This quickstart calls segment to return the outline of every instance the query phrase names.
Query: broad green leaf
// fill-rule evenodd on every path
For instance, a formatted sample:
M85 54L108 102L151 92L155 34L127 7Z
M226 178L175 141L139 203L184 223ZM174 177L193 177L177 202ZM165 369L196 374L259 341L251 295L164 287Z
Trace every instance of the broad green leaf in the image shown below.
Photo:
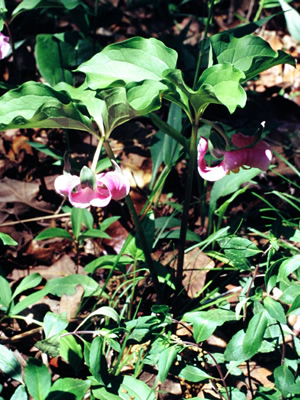
M230 113L233 113L237 107L244 107L246 102L246 93L240 84L241 80L244 79L244 73L232 65L228 64L217 64L206 69L199 78L197 85L196 90L193 90L187 86L184 82L181 70L174 70L168 71L165 75L166 80L172 82L189 100L197 115L204 111L209 104L217 104L226 106Z
M236 174L232 174L227 175L223 178L216 182L214 182L212 189L210 193L209 214L210 219L216 207L217 202L219 198L226 196L235 192L239 189L241 185L252 180L252 179L262 171L256 168L252 168L248 170L240 170L240 172Z
M107 218L102 221L101 221L100 225L100 229L103 231L104 231L111 225L115 222L119 220L120 218L120 216L115 216ZM90 227L89 229L91 229Z
M294 378L293 374L289 369L286 364L283 364L275 369L274 372L275 385L277 389L281 392L284 397L288 397L291 393L290 389L291 387L294 383Z
M93 279L87 276L83 275L78 275L74 274L65 277L52 279L47 282L45 289L52 294L60 297L64 294L71 295L75 293L75 289L77 285L82 285L84 289L84 293L83 297L89 297L93 295L97 291L99 287L98 283Z
M160 354L160 356L158 362L158 369L157 382L159 383L163 383L166 379L168 375L170 369L179 352L181 351L181 347L177 346L172 346L165 348Z
M11 400L28 400L28 396L24 385L19 385L10 399Z
M19 362L13 353L13 352L3 345L0 344L0 370L1 370L10 377L10 378L20 382L23 383L22 375L21 366Z
M64 330L68 325L69 323L67 319L66 314L55 314L51 312L47 312L45 315L43 322L44 322L44 328L46 340L53 336L58 334Z
M230 361L243 361L247 359L247 355L244 353L243 346L243 342L245 337L245 333L242 329L232 336L232 337L227 345L224 353L225 359L225 360Z
M49 392L51 385L51 375L47 367L41 361L41 360L30 357L27 361L27 364L25 368L25 381L28 392L32 396L34 400L45 400Z
M44 339L39 341L35 343L35 345L38 349L44 353L48 354L50 356L55 358L60 356L60 343L59 345L60 334L55 334L57 335L52 336L48 339Z
M167 47L160 41L153 38L147 39L140 37L133 37L133 38L106 46L101 52L97 54L88 61L80 65L77 70L86 74L86 77L89 87L93 89L103 89L112 86L123 86L130 82L138 82L146 80L156 81L160 81L165 70L175 68L177 60L177 52Z
M73 233L76 239L78 239L80 233L82 228L83 218L84 209L73 207L71 211L71 220Z
M42 277L39 273L33 273L23 278L20 283L16 288L13 294L12 298L14 298L20 294L21 293L27 290L35 287L39 285L43 278Z
M299 294L300 292L300 285L296 283L294 283L287 287L287 288L280 297L280 301L286 304L292 304L293 302Z
M283 11L284 11L284 15L289 33L293 38L299 42L300 42L300 16L299 12L284 0L279 0L281 6Z
M191 365L187 365L183 368L182 368L178 376L184 379L189 382L196 382L194 383L200 382L204 380L209 379L212 377L206 373L206 372L195 366Z
M11 308L9 315L16 315L36 302L48 294L49 292L46 288L43 289L31 294L22 300L20 301Z
M185 314L182 319L193 324L193 332L194 338L197 343L201 342L209 338L213 333L217 327L222 325L228 321L236 321L236 317L234 312L226 310L218 309L213 310L205 311L190 312Z
M289 315L291 314L296 315L300 315L300 293L295 299L292 304L287 314Z
M108 368L105 356L103 352L104 351L103 346L103 337L98 336L93 339L90 350L89 359L89 368L94 378L102 385L106 385L108 380Z
M284 281L288 281L287 279L289 275L299 268L300 268L300 255L298 254L297 254L283 261L281 265L280 266L278 275L277 280L277 282Z
M118 255L104 255L92 261L85 266L85 271L92 274L96 269L101 268L106 268L110 269L114 266L117 259L118 259ZM125 255L120 257L116 266L120 270L125 272L125 268L127 264L132 264L133 260L133 258Z
M36 36L35 55L38 69L43 78L52 86L53 86L59 82L64 81L72 84L73 79L72 74L68 67L74 66L75 62L75 51L73 46L67 42L65 33L60 34L39 34Z
M154 241L155 229L154 213L151 211L143 218L142 222L142 226L148 246L149 250L152 250L152 246ZM130 241L128 245L125 250L126 254L130 255L136 259L137 260L139 260L144 261L145 259L144 253L137 234L130 240Z
M223 238L218 240L218 243L220 247L224 250L226 255L230 256L231 255L238 256L240 255L247 258L248 257L252 257L256 255L261 252L253 242L246 238L231 236L232 237Z
M64 360L70 364L70 365L74 370L77 375L80 369L81 369L83 356L82 353L81 346L78 344L73 335L65 335L59 337L59 347L60 355Z
M263 310L252 317L248 325L242 346L243 352L247 357L248 360L257 353L262 343L263 338L267 325L268 321L265 310Z
M43 153L57 160L63 160L63 154L58 151L55 150L42 143L30 141L27 141L27 142L30 146Z
M65 229L59 228L46 228L46 229L38 234L35 238L35 240L43 240L51 238L56 238L60 237L61 238L65 238L71 240L73 240L73 238L71 234L67 231Z
M92 133L96 133L89 118L82 114L66 93L59 92L46 85L37 82L29 81L20 86L5 93L0 99L0 130L34 128L62 128L83 130Z
M268 296L264 300L264 306L266 310L267 310L271 317L282 324L286 324L287 323L285 313L283 308L281 304L277 301Z
M83 0L23 0L14 10L12 14L14 16L22 12L39 8L64 8L70 10L74 9L80 5L85 7Z
M103 306L89 314L82 322L78 325L77 330L86 323L87 320L97 315L99 315L113 319L113 320L119 324L120 322L120 317L118 313L112 308L107 306Z
M219 64L228 63L234 66L245 74L243 80L244 82L253 78L261 72L279 64L283 64L287 63L295 66L295 59L290 55L280 50L278 52L274 51L268 43L260 37L252 35L247 35L240 38L237 38L223 31L222 33L214 35L210 38L214 55Z
M17 242L9 235L2 232L0 232L0 239L4 245L16 245L19 243Z
M68 400L68 398L75 400L83 400L85 395L88 390L90 386L90 381L88 380L83 381L83 380L72 378L61 378L56 380L52 386L48 396L47 396L46 400Z
M12 292L10 286L8 282L5 278L0 275L0 288L1 286L0 295L0 310L8 311L9 306L12 299Z
M111 238L107 233L102 231L103 230L95 229L90 229L86 231L80 234L82 235L79 236L79 240L81 240L85 238L102 238L109 239Z

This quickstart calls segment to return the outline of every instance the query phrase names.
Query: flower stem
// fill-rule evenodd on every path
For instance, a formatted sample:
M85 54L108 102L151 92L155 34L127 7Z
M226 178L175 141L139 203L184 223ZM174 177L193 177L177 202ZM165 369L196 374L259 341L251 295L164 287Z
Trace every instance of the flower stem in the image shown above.
M96 170L97 164L98 162L102 147L104 141L104 137L102 136L100 136L96 150L94 155L93 160L91 167L91 169L94 173Z
M157 275L154 269L154 265L145 235L139 218L131 198L129 194L125 197L125 201L129 210L131 216L138 236L145 256L147 266L148 266L150 273L159 302L162 304L164 303L164 299L159 283ZM108 155L111 160L115 160L115 158L111 148L109 142L105 140L103 144Z
M197 155L197 146L196 146L198 126L199 122L199 117L197 117L193 123L191 137L190 142L189 157L187 177L187 181L186 185L182 218L181 224L179 244L178 251L178 257L176 277L176 282L177 292L179 292L182 288L183 269L184 261L184 257L185 243L187 231L189 211L192 191L193 179L194 171Z

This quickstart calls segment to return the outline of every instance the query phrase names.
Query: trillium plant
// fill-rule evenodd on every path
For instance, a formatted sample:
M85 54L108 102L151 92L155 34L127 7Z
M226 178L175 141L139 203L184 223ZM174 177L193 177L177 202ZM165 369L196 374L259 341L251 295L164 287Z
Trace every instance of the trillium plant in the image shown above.
M50 280L39 290L18 303L14 300L22 293L40 286L43 278L38 274L28 275L23 286L9 284L0 273L0 310L9 318L28 319L21 314L28 307L48 294L61 298L82 287L85 304L96 304L90 315L81 322L78 310L68 322L64 315L47 314L42 322L33 320L45 333L45 339L36 345L56 359L60 356L69 363L74 362L74 378L58 379L52 385L48 368L36 359L29 359L24 382L18 360L0 344L0 368L20 385L11 400L28 400L27 389L33 399L47 400L68 398L156 400L172 367L178 380L198 383L205 380L223 388L216 394L220 399L246 400L242 392L227 389L226 376L243 374L237 366L247 362L248 381L250 372L249 360L259 352L278 351L283 331L290 333L284 308L269 294L279 281L286 304L296 303L291 308L299 313L299 284L289 281L299 275L299 254L284 242L285 249L294 251L292 261L272 257L277 250L276 225L269 236L262 234L263 238L270 241L270 246L264 254L249 240L233 236L240 229L234 225L234 234L229 233L229 226L223 227L225 213L230 202L245 191L256 176L262 179L272 162L273 155L267 124L237 128L229 125L230 117L238 110L247 107L248 83L273 66L288 64L295 67L295 58L281 50L276 51L255 32L271 18L246 24L215 34L209 34L214 0L208 2L208 17L203 18L207 26L189 62L168 43L153 37L147 38L136 36L101 47L85 37L90 28L86 21L104 2L96 2L92 12L84 0L19 1L8 23L7 10L0 0L0 63L8 62L14 70L19 65L18 50L27 47L34 39L14 40L13 22L34 8L45 18L55 6L68 14L60 30L73 12L82 31L37 34L31 54L34 58L37 81L19 81L18 75L12 83L1 83L0 112L0 131L41 129L47 134L54 131L62 135L63 151L58 154L42 143L30 140L29 145L56 159L52 165L55 175L53 188L58 204L61 196L65 215L71 216L72 232L57 227L60 237L80 246L86 238L109 239L105 229L120 217L114 215L101 222L94 220L98 208L114 209L115 201L128 219L125 232L130 232L118 254L106 254L85 266L85 274ZM111 136L118 134L117 128L139 117L151 130L152 179L143 191L147 200L139 213L132 199L132 191L122 158L114 153ZM221 262L225 269L246 273L239 278L241 299L233 312L228 301L223 308L223 296L214 289L205 297L206 286L198 290L194 298L187 302L187 286L184 271L186 253L196 247L202 252L210 245L210 255ZM170 216L162 216L156 226L154 208L159 202L167 180L178 165L184 177L183 204L167 203L175 212ZM275 376L276 396L262 394L259 398L274 400L300 394L299 383L289 369L298 369L294 358L279 365ZM239 320L239 326L224 354L213 355L202 351L202 345L221 325ZM148 285L149 281L156 302L149 316L136 317L144 295L131 307L138 285ZM114 310L116 296L104 291L116 270L129 279L117 287L124 297L121 316ZM173 264L166 269L153 251L161 238L172 244ZM257 261L260 256L266 269L261 279L265 279L266 295L259 291L249 295L259 267L253 267L249 259ZM152 389L137 379L145 364L153 365L157 375ZM89 138L89 150L75 160L72 144L81 137L78 132ZM190 226L192 207L197 207L203 237ZM105 286L95 281L92 276L98 267L103 269ZM195 343L178 340L178 328L183 328ZM53 227L37 235L36 240L53 238ZM193 354L187 366L183 353L187 348ZM247 307L254 308L248 328L245 324L248 320ZM69 323L80 325L71 333L66 331ZM231 196L219 208L218 201L222 197ZM211 365L209 373L200 369L201 365ZM69 396L63 397L65 383L70 390ZM212 369L219 374L217 379L209 375ZM82 371L88 374L85 381L79 379ZM12 244L4 234L3 244ZM217 253L216 246L224 249L224 254ZM111 306L98 308L106 300ZM137 351L133 343L144 343ZM83 330L83 326L92 327L95 331ZM165 234L164 228L168 223L171 229ZM75 340L89 334L89 339ZM221 115L220 120L214 120L214 115ZM300 341L294 347L300 351ZM81 232L83 225L88 231Z

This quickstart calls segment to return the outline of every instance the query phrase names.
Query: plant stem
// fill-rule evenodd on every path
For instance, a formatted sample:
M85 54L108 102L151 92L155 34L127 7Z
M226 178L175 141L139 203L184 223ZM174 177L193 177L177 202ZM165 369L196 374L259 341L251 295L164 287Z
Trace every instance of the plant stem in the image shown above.
M159 283L158 278L154 269L154 265L148 245L141 223L138 216L131 198L129 194L125 197L125 201L129 210L131 216L138 236L145 256L147 266L148 266L150 273L159 302L162 304L164 303L164 300ZM115 160L115 158L111 148L109 142L105 140L104 145L107 154L111 160Z
M194 77L193 88L195 90L196 85L199 78L199 74L201 66L203 54L204 54L204 49L205 39L207 38L209 25L210 25L213 13L214 0L211 0L211 4L209 5L208 6L208 16L206 26L205 24L205 29L203 37L200 43L200 47L199 54L197 62L196 69Z
M184 202L181 225L180 234L179 244L178 249L178 259L176 277L176 282L177 292L181 291L182 285L184 258L185 243L187 231L189 211L191 198L193 181L194 169L196 161L197 155L197 146L196 146L198 126L199 122L199 117L196 117L194 122L193 122L190 142L189 157L188 165L187 180L185 192Z

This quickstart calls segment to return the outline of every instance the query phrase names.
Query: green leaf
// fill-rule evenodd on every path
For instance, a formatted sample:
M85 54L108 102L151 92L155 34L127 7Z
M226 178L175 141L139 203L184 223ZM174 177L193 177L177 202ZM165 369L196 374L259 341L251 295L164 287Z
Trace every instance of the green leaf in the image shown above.
M287 278L292 273L299 268L300 268L300 255L298 254L297 254L283 261L281 265L280 266L278 275L277 280L277 282L284 281L288 283L290 283Z
M165 74L165 78L176 86L189 100L197 115L204 111L209 104L217 104L226 106L230 113L233 113L237 107L244 107L246 102L246 93L240 84L240 82L244 77L244 73L230 64L217 64L206 69L201 75L197 84L197 90L195 91L190 88L185 84L180 70L172 70Z
M146 80L157 81L161 81L164 70L175 68L177 60L177 54L174 50L167 47L160 41L153 38L147 39L140 37L133 37L133 38L106 46L101 52L97 54L88 61L80 65L77 70L86 74L88 86L92 89L103 89L112 85L117 86L123 86L130 82L138 82Z
M242 346L243 352L246 356L248 360L257 353L262 343L263 338L267 325L268 321L265 310L263 310L252 317L248 325Z
M84 209L73 207L71 211L71 220L73 233L76 239L78 239L81 231L83 221Z
M68 67L74 66L75 62L75 52L74 47L66 41L65 33L59 34L39 34L36 36L35 55L38 69L42 77L52 86L53 86L59 82L64 81L72 84L73 79L72 74Z
M290 388L294 383L294 377L292 373L286 365L287 364L283 364L275 369L274 372L275 385L277 389L281 392L284 397L288 397L291 393Z
M45 287L50 293L59 297L60 297L64 294L71 295L75 293L75 289L77 285L82 285L84 289L84 293L83 297L89 297L93 295L97 291L99 287L98 283L93 279L87 276L83 275L78 275L74 274L65 277L52 279L48 281Z
M90 381L88 380L83 381L83 380L72 378L61 378L56 380L52 386L48 396L47 396L46 400L66 400L70 399L75 400L83 400L85 395L88 390L90 386Z
M287 63L295 66L295 61L294 57L279 50L278 52L274 51L268 43L260 37L252 35L247 35L240 38L237 38L225 32L219 33L221 34L214 35L210 38L214 55L219 64L228 63L232 65L244 73L243 83L253 78L261 72L266 70L276 65Z
M299 12L290 5L284 0L279 0L281 6L283 11L284 11L284 16L286 20L287 27L290 34L293 38L299 42L300 42L300 16Z
M0 285L1 289L0 294L0 310L2 310L7 311L9 307L12 297L12 292L10 286L8 282L5 278L0 275Z
M44 328L46 340L53 336L60 333L67 327L69 323L67 319L66 314L55 314L51 312L47 312L45 315L44 320Z
M76 374L78 374L82 366L82 361L83 357L81 347L76 341L73 335L66 335L64 336L60 336L59 339L59 345L60 355L64 360L70 364L70 365L74 370Z
M84 232L79 236L79 240L81 240L85 238L102 238L109 239L111 238L107 233L102 231L103 230L95 229L88 229L88 230Z
M84 2L81 0L23 0L14 10L12 14L14 16L21 13L22 12L39 8L62 8L66 9L71 10L79 6L79 5L84 6Z
M93 339L91 346L89 357L89 368L92 374L101 385L106 385L108 380L108 369L106 359L103 353L103 339L101 336L97 336L97 337Z
M16 245L19 243L15 241L10 235L0 232L0 239L4 245Z
M13 299L21 293L27 290L35 287L39 285L43 278L42 277L39 273L33 273L23 278L19 285L16 288L13 294L12 299Z
M29 81L20 86L5 93L0 99L0 130L14 129L39 128L62 128L83 130L94 134L95 132L90 119L81 113L66 92L65 93L59 92L46 85L37 82Z
M172 346L165 348L160 354L160 356L158 362L158 369L157 382L159 383L163 383L166 379L168 375L170 369L179 352L181 351L181 347L177 346Z
M21 366L19 362L11 350L10 350L3 345L0 344L0 369L12 379L13 379L22 383L23 385Z
M237 256L241 255L244 257L252 257L256 255L261 252L253 242L248 239L240 237L234 236L230 237L224 238L218 240L218 243L221 248L225 251L226 256L232 256L230 255Z
M264 306L266 310L267 310L271 317L282 324L286 324L287 322L284 310L281 304L277 301L268 296L264 300Z
M300 292L300 285L296 283L294 283L287 287L287 288L282 294L280 297L280 301L286 304L292 304L293 302L299 294Z
M9 315L16 315L36 302L48 294L49 292L46 288L43 289L31 294L19 302L11 308Z
M200 382L204 380L209 379L212 377L206 373L206 372L195 366L191 365L185 365L181 370L178 376L184 379L189 382L196 382L194 383Z
M110 269L114 267L115 263L119 256L117 255L104 255L92 261L85 266L85 271L89 273L93 274L96 269L101 268L106 268ZM116 267L125 272L124 270L126 266L127 265L132 263L133 262L133 258L129 256L123 255L125 256L121 256L117 263Z
M300 293L295 299L292 304L287 314L289 315L291 314L296 315L300 315Z
M223 178L218 181L214 182L212 189L210 193L209 214L210 219L216 207L217 202L219 198L226 196L235 192L239 189L241 185L252 180L252 179L262 171L256 168L252 168L247 170L242 170L237 174L231 174L227 175Z
M243 361L247 359L247 355L245 353L243 349L243 342L245 337L245 333L242 329L232 336L232 337L227 345L224 354L226 362L227 361Z
M71 234L67 231L65 229L59 228L46 228L46 229L38 234L35 238L35 240L42 240L59 237L64 238L71 240L73 240L73 238Z
M86 321L93 317L97 315L99 315L113 319L113 320L119 324L120 322L120 317L118 313L112 308L107 306L103 306L89 314L82 322L78 325L77 330L86 323Z
M213 310L192 312L186 313L183 317L183 321L191 322L193 325L193 334L194 338L197 343L201 342L209 338L213 333L217 327L222 325L228 321L236 321L236 317L234 312L226 310L218 309Z
M24 385L19 385L15 391L13 395L10 399L11 400L28 400L28 396Z
M28 392L32 396L34 400L45 400L49 392L51 385L51 375L47 367L38 359L37 359L31 357L27 360L27 364L25 368L25 381Z

